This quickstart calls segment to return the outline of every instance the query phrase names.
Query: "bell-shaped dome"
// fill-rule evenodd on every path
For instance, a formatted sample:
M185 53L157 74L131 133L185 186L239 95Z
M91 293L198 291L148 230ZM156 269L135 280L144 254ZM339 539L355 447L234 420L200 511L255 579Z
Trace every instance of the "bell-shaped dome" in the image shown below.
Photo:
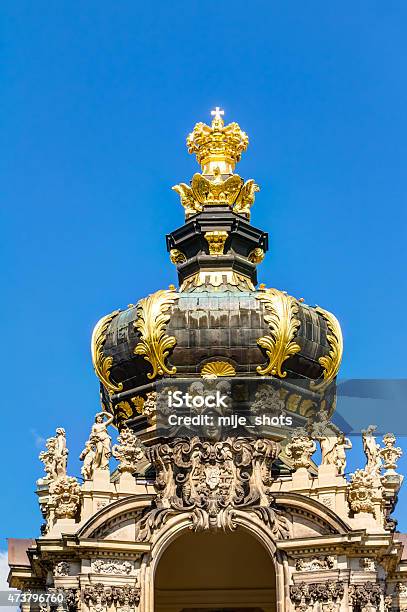
M253 180L245 181L232 171L249 141L236 123L225 126L217 108L211 127L199 123L187 139L189 150L196 153L205 174L195 174L190 185L180 184L174 188L179 192L186 216L185 224L167 236L167 247L171 261L177 268L179 288L161 289L122 311L118 310L102 318L96 326L92 337L92 353L95 370L100 379L103 402L115 415L118 427L125 420L144 416L137 402L143 402L159 380L167 379L226 376L244 380L250 378L286 380L295 396L307 397L308 402L318 402L322 392L336 379L342 355L342 337L339 323L332 314L319 307L312 307L280 290L260 285L257 289L257 266L261 263L268 248L268 234L250 224L250 210L257 187Z

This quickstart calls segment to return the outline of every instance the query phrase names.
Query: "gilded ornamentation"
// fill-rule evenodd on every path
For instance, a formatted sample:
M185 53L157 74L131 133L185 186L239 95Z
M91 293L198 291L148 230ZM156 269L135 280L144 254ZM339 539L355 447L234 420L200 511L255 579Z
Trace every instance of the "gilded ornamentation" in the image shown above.
M50 481L57 480L58 478L66 476L68 451L66 444L66 436L64 428L56 428L56 435L47 439L46 444L47 450L40 453L39 458L44 464L44 469L47 475L43 480L46 481Z
M361 584L351 584L349 587L349 595L351 604L356 612L373 612L379 609L382 593L380 585L376 583L368 582Z
M123 427L118 438L118 444L113 446L112 451L112 455L120 462L118 468L119 472L123 473L126 472L132 474L136 471L137 464L144 456L144 452L137 437L129 427Z
M190 186L185 183L181 183L172 187L180 196L181 203L185 210L185 214L187 219L194 214L202 211L204 206L223 205L229 206L235 213L243 215L250 219L250 211L255 199L255 193L259 191L259 187L252 178L245 182L239 175L234 174L223 180L220 170L216 167L213 172L213 178L210 180L199 173L195 173L192 178Z
M213 115L212 125L209 126L201 122L197 123L192 131L187 138L187 147L190 154L196 154L198 163L201 165L203 174L212 175L215 167L219 167L223 174L231 174L236 164L240 161L241 155L247 148L249 140L247 134L241 130L239 125L234 122L225 127L222 115L225 112L219 109L212 111Z
M285 448L285 454L292 460L295 471L303 468L308 469L311 464L311 458L316 449L316 444L308 435L304 429L300 428L293 431L289 441Z
M141 415L143 414L143 409L145 401L146 400L142 397L140 396L136 396L130 399L136 409L137 413Z
M170 252L170 261L174 264L181 264L186 262L187 258L183 252L177 249L171 249Z
M209 249L209 254L213 256L218 256L224 254L224 248L225 244L228 234L226 231L209 231L204 234L205 239L208 243Z
M280 447L274 441L262 439L230 438L217 442L203 441L197 437L191 439L177 438L170 444L158 444L147 450L148 457L156 472L155 486L158 494L157 508L152 510L141 519L137 527L137 541L147 541L154 531L173 514L179 512L188 512L192 523L192 527L195 531L224 529L228 530L236 528L235 518L240 509L252 512L268 525L277 538L288 538L289 526L287 521L275 507L269 489L272 481L271 474L271 465L278 455Z
M250 252L248 256L249 261L255 264L257 264L261 263L264 259L265 255L264 250L258 247L257 247Z
M374 505L373 501L374 491L374 479L372 475L365 470L358 469L352 474L347 493L350 509L355 513L359 513L361 512L374 514Z
M111 559L97 559L92 561L91 568L93 572L101 574L116 575L130 575L134 569L134 566L132 562L125 560L115 559Z
M298 312L298 306L296 300L292 297L275 289L270 288L257 294L256 297L263 302L268 313L264 317L270 328L271 334L262 337L257 340L258 345L266 350L269 361L265 367L257 366L257 372L262 375L266 375L270 374L283 378L286 376L287 372L282 369L285 361L292 356L299 352L301 348L294 340L296 334L300 325L300 321L295 316Z
M333 314L317 306L314 310L325 319L329 331L330 333L326 335L331 348L328 355L323 356L319 358L319 362L323 369L323 379L320 381L311 381L311 388L314 390L321 390L321 391L333 381L337 375L340 367L343 351L343 340L341 328L339 322Z
M201 370L201 376L204 378L230 377L236 376L236 370L232 365L227 362L221 361L212 361L204 365Z
M395 447L396 438L393 433L388 433L383 436L384 447L380 449L379 453L384 462L383 466L387 474L394 473L397 468L397 463L398 459L402 456L403 452L400 447Z
M192 291L197 288L208 285L212 287L219 288L223 285L229 285L240 291L254 291L254 287L252 281L247 277L230 270L223 270L218 272L214 271L200 271L186 279L180 287L180 292L188 291Z
M187 139L188 153L196 153L197 159L202 168L202 174L197 173L192 177L191 186L184 183L172 187L179 194L187 218L196 213L202 211L204 206L215 205L228 205L235 213L250 217L250 209L254 202L255 194L259 189L258 185L251 179L245 182L241 177L233 173L236 163L240 160L241 154L248 146L248 137L235 122L225 126L221 114L215 114L211 127L203 123L198 123Z
M115 423L121 424L129 419L133 414L133 410L129 402L123 400L117 403L114 408L115 416Z
M176 344L176 338L165 333L165 327L171 315L167 312L171 306L179 296L172 290L160 290L155 293L141 300L137 305L138 318L134 325L142 338L135 348L134 352L138 355L143 355L145 360L149 362L153 369L147 375L149 379L154 379L157 375L171 375L176 373L176 367L168 368L165 361L170 351Z
M57 518L75 518L79 510L80 498L80 487L75 477L64 476L51 484L49 491L50 495L50 502L54 508L54 516Z
M113 382L110 377L110 372L113 362L113 358L110 356L104 356L103 351L103 347L107 337L106 334L108 328L112 320L121 310L115 310L115 311L101 319L95 326L92 336L91 345L92 361L96 373L101 382L110 394L120 392L123 388L123 384Z
M146 394L146 399L142 398L141 396L137 396L131 399L131 400L135 406L138 413L146 417L151 425L155 424L156 420L157 410L157 391L151 391Z

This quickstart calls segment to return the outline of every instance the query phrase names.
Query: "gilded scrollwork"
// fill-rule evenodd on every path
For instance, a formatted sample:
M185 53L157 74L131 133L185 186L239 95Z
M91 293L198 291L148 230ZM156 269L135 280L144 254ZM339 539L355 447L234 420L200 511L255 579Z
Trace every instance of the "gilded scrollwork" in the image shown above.
M329 354L319 358L319 362L323 369L323 379L319 381L311 381L311 389L321 391L324 389L334 380L338 373L340 367L343 351L343 338L340 325L336 317L331 313L318 306L314 310L325 319L329 332L326 336L330 346Z
M255 296L264 303L267 313L264 318L270 329L270 335L265 335L257 340L258 345L266 350L268 361L267 366L257 366L257 372L262 375L274 375L284 379L287 373L283 368L283 365L286 360L300 351L301 347L294 339L300 326L300 321L295 317L298 313L298 305L295 299L287 294L272 288L260 292Z
M175 265L184 263L188 260L186 256L183 252L178 249L175 249L175 248L170 250L170 261Z
M176 367L169 368L165 362L170 350L176 345L176 338L167 334L165 330L166 325L170 318L168 311L170 307L178 298L178 294L173 290L160 290L155 293L139 301L137 308L138 317L134 325L142 337L134 350L135 354L144 356L144 359L149 362L152 367L152 371L147 374L149 380L165 374L172 375L176 373Z
M107 390L110 395L119 392L123 390L123 385L121 382L117 383L111 380L111 370L113 363L113 358L110 356L105 356L103 352L103 347L107 337L106 334L108 328L113 318L119 314L120 310L117 310L99 320L93 331L91 343L91 348L92 360L96 375Z

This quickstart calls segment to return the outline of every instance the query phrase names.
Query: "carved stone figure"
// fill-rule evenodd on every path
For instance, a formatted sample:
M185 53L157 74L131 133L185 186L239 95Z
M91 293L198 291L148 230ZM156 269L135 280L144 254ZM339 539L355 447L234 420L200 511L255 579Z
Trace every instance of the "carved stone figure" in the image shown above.
M59 561L54 567L54 576L67 576L69 573L69 563L65 561Z
M83 598L87 606L94 612L106 612L107 608L112 604L113 600L113 593L112 588L101 583L98 583L94 585L86 585L83 594Z
M116 605L118 612L130 612L130 610L134 610L135 606L137 606L140 600L140 589L129 584L121 586L114 586L112 589L113 600Z
M64 603L53 608L53 606L49 607L49 605L45 604L45 609L41 612L48 612L54 609L58 612L62 612L67 610L69 612L75 612L79 609L80 605L80 593L79 589L73 588L59 587L55 589L50 589L50 592L54 593L57 596L62 595Z
M151 425L155 424L157 417L157 391L152 391L147 393L146 399L144 403L143 410L143 415L147 417L148 420Z
M328 569L333 569L335 566L335 558L331 556L323 556L321 557L301 558L296 560L295 567L297 571L314 571Z
M117 559L97 559L92 562L92 571L102 574L127 575L131 574L131 573L134 568L133 564L130 561Z
M112 453L115 458L120 462L118 468L120 472L128 472L132 474L135 472L137 464L144 456L144 452L137 437L132 430L125 426L120 432L118 439L119 444L113 446Z
M81 453L79 459L84 462L81 468L81 473L85 481L86 480L91 480L93 475L94 469L94 462L96 454L96 444L90 439L86 442L84 450Z
M311 464L311 458L316 449L316 443L311 439L303 428L299 428L294 430L291 436L290 440L285 449L287 456L293 460L295 470L303 468L308 469Z
M290 597L295 607L295 611L306 612L311 612L313 605L313 600L310 585L306 583L301 583L290 586Z
M363 584L353 585L349 585L349 597L355 612L376 612L379 608L382 592L379 584L367 582Z
M384 608L385 612L391 612L391 611L393 607L393 599L392 595L386 595L384 598Z
M337 438L336 451L336 459L337 471L339 475L344 475L346 468L346 450L352 449L352 443L349 438L345 437L344 433L340 433Z
M373 499L375 484L373 476L365 470L358 469L351 476L351 480L348 487L348 500L350 508L353 512L358 513L362 512L367 513L374 513L374 508Z
M346 450L351 449L352 445L350 440L344 436L337 426L330 421L327 410L321 410L319 415L321 420L312 427L312 436L319 440L321 451L321 465L331 465L335 466L339 475L343 475L346 467Z
M251 407L251 412L256 415L271 414L285 414L285 402L280 398L280 389L274 389L271 385L263 384L258 386L258 388L255 394L255 400Z
M396 438L393 433L388 433L383 436L384 447L380 449L380 455L384 462L383 466L387 473L394 473L397 468L397 460L401 457L403 453L401 447L395 447Z
M68 451L66 445L66 436L64 428L56 428L56 435L47 439L46 444L47 450L40 453L39 458L44 464L44 468L47 474L46 480L54 480L66 476Z
M103 411L96 414L94 424L92 427L90 436L81 455L82 460L86 460L86 466L83 474L85 478L89 478L94 473L95 469L100 469L105 470L109 469L109 460L111 456L111 438L107 431L107 427L113 422L113 416ZM106 422L104 419L106 416Z
M54 508L54 514L56 518L75 518L79 509L80 497L80 487L75 477L64 476L55 481L51 484L49 492L50 492L51 503Z
M194 437L190 440L181 438L170 444L155 445L147 450L149 459L156 471L156 489L158 493L157 507L142 518L137 527L138 541L144 541L150 537L152 530L156 528L174 512L189 512L194 530L215 529L235 529L234 519L235 512L240 509L247 509L255 513L276 533L276 537L287 538L289 529L287 521L273 505L273 499L269 491L271 480L271 465L278 455L279 447L276 442L264 439L229 438L215 442Z
M378 477L380 474L382 467L382 462L380 452L380 446L376 442L374 434L377 428L375 425L369 425L366 430L362 430L362 434L363 448L367 459L366 470L368 473Z
M310 612L314 609L314 605L319 603L323 612L333 611L337 612L340 608L340 603L344 594L344 586L342 581L333 582L333 581L328 582L314 583L301 583L290 586L290 596L291 600L294 604L296 610L303 612Z
M368 557L364 557L359 560L359 563L360 567L366 571L376 571L376 563L375 559Z

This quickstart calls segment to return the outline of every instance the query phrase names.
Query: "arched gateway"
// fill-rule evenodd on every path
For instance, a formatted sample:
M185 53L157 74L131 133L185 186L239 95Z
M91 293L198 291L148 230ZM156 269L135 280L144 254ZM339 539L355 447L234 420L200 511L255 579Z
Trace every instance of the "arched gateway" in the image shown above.
M92 336L92 359L100 384L102 412L97 414L81 456L83 484L68 475L65 431L60 427L40 455L47 475L39 480L37 492L45 522L38 540L10 540L10 585L53 596L41 600L41 612L53 608L75 612L241 612L363 612L407 610L407 564L403 535L396 532L392 516L402 479L395 470L400 451L392 434L387 434L379 447L372 426L362 433L367 465L346 479L346 453L353 445L330 420L335 406L335 382L342 355L342 333L336 317L321 307L311 307L282 291L257 284L257 269L268 248L268 235L250 224L251 209L258 187L252 179L245 181L233 171L249 141L236 122L225 126L221 109L215 109L211 126L199 122L187 139L188 151L196 154L203 171L175 187L185 211L185 224L167 236L167 248L178 273L179 289L172 285L100 319ZM321 453L320 466L311 460L319 442ZM23 612L39 608L28 599L22 604ZM111 425L118 429L117 444L111 445ZM111 454L119 463L111 474ZM148 266L148 254L141 254L143 265Z
M188 531L182 534L167 547L158 561L154 579L154 600L156 612L187 612L198 609L210 611L238 610L276 612L276 579L274 563L266 548L252 535L239 527L234 533L223 533L203 532L195 534Z

